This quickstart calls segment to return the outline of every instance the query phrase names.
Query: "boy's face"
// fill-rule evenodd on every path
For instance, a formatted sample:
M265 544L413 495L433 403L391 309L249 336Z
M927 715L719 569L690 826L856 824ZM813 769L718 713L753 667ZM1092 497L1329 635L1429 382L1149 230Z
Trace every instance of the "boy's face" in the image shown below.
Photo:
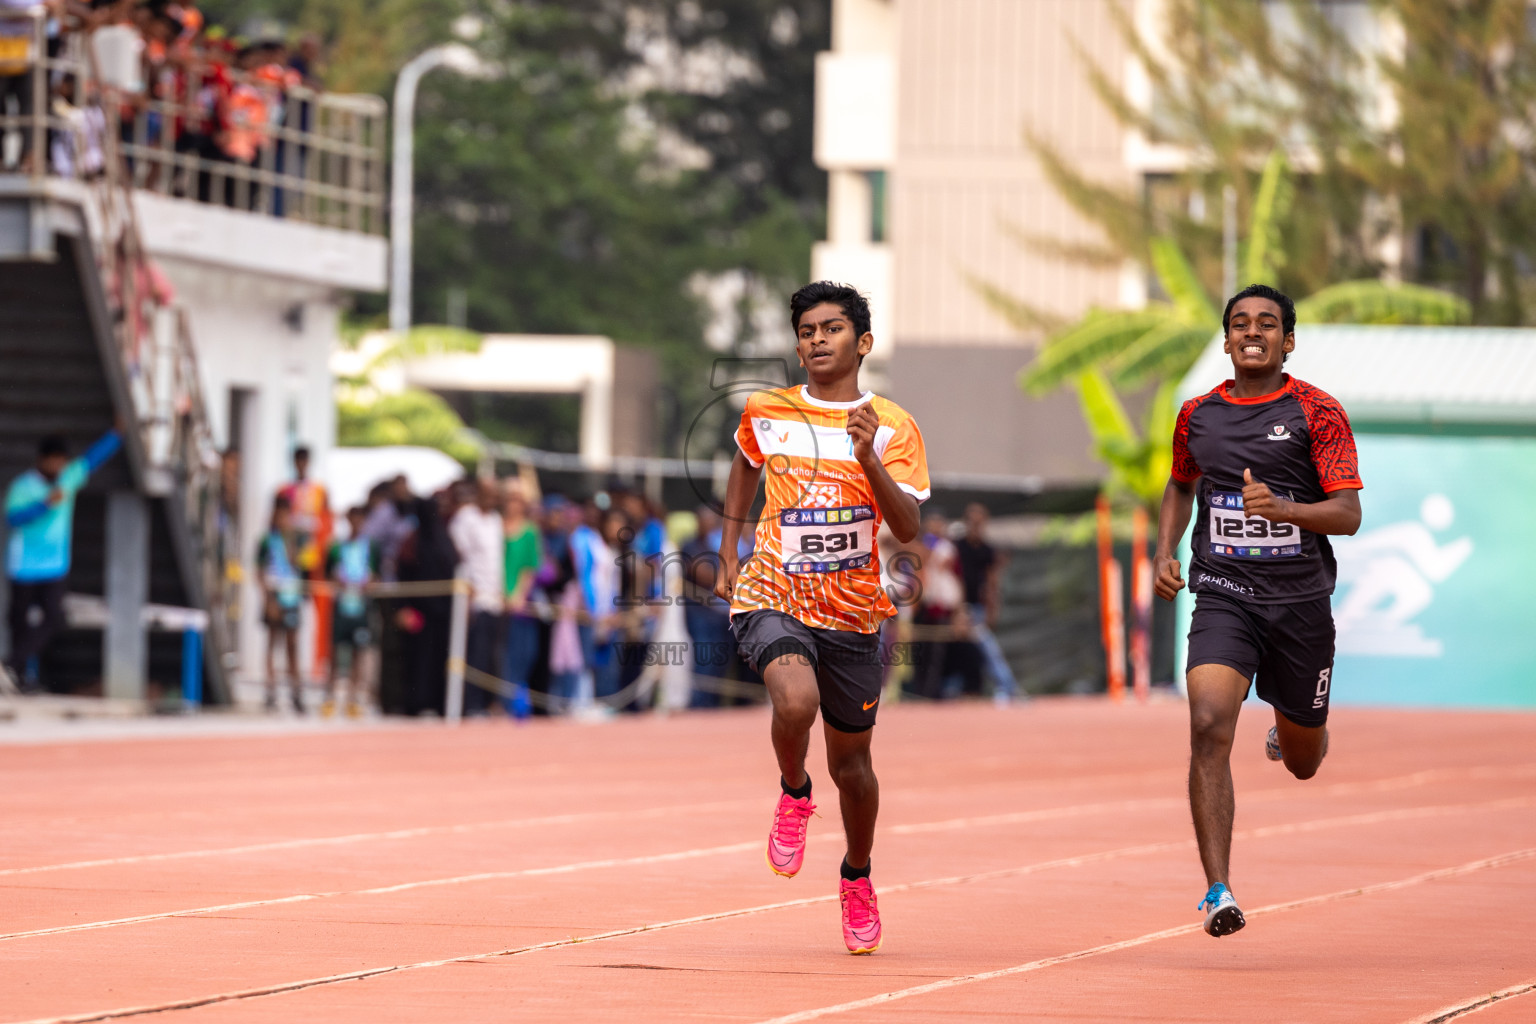
M273 528L279 532L283 532L287 531L291 523L291 514L289 509L285 508L278 508L274 510L272 518Z
M63 454L51 454L38 458L38 471L46 479L51 481L56 479L62 472L68 462L68 456Z
M1253 372L1273 372L1280 369L1287 354L1294 349L1294 334L1285 334L1283 327L1282 310L1273 300L1251 295L1234 304L1228 319L1228 326L1224 343L1224 351L1231 356L1235 369Z
M359 511L353 510L348 513L347 520L352 538L356 538L360 536L365 520L364 514Z
M852 321L837 304L828 302L816 305L802 314L797 325L797 353L801 365L816 383L830 383L857 373L860 360L873 346L873 334L857 335Z

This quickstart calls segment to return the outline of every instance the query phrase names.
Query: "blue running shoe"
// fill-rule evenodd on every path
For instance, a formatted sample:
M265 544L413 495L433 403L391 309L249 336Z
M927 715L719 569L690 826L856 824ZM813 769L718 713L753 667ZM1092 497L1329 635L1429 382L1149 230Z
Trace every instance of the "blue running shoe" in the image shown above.
M1272 726L1268 733L1265 745L1265 754L1268 759L1272 761L1282 761L1282 754L1279 743L1277 727Z
M1208 909L1204 924L1204 930L1213 937L1220 937L1234 933L1245 926L1246 921L1232 894L1224 883L1217 883L1211 886L1203 900L1197 905L1197 909Z

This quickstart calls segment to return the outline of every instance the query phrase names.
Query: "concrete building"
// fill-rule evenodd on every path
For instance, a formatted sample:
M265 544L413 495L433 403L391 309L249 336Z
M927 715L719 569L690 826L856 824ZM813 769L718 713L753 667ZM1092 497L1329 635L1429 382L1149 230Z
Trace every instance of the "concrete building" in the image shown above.
M1034 477L1044 488L1078 484L1098 476L1073 396L1064 394L1034 400L1020 392L1015 381L1040 336L1022 334L987 305L976 286L984 280L1052 313L1073 316L1093 305L1113 306L1142 300L1134 269L1094 269L1042 257L1019 242L1018 233L1092 241L1090 228L1057 196L1025 144L1026 130L1049 140L1071 161L1102 181L1123 185L1133 180L1124 132L1093 95L1070 41L1086 43L1102 66L1117 72L1127 61L1105 0L833 0L833 48L818 61L816 156L830 175L828 237L813 253L813 275L851 281L869 293L877 311L875 360L892 396L925 424L932 465L956 471Z

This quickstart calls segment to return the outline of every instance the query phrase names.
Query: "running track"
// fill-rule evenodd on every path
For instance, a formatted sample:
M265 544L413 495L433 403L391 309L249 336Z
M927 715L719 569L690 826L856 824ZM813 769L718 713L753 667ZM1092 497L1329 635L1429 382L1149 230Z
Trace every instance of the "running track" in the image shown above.
M1218 942L1198 931L1203 890L1184 803L1185 709L1180 703L1116 706L1097 700L1048 700L1005 710L982 705L892 706L882 716L875 748L884 801L874 863L887 937L878 955L854 958L842 953L834 881L842 842L834 792L813 760L821 811L800 878L772 877L760 852L777 785L761 709L578 723L407 725L274 735L0 745L0 1023L140 1018L188 1024L251 1022L836 1021L1430 1022L1536 1022L1536 715L1335 710L1331 756L1316 780L1300 784L1261 756L1267 711L1245 708L1234 764L1239 796L1233 886L1250 918L1246 931Z

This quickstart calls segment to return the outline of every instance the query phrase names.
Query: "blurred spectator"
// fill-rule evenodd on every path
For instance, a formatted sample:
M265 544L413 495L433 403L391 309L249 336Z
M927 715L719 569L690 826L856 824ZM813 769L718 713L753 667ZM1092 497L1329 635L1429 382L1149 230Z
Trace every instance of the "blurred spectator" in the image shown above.
M921 538L925 550L921 572L922 591L914 621L919 628L919 640L914 646L914 690L920 696L933 699L957 695L962 685L952 662L949 637L956 625L956 614L963 602L964 593L959 574L957 551L947 536L948 522L942 514L933 509L925 516Z
M696 535L681 548L684 579L683 600L686 625L693 649L694 672L704 685L695 685L690 698L690 708L718 707L721 702L719 688L707 684L728 678L735 659L734 637L729 628L729 604L714 595L713 590L719 563L718 547L721 537L721 517L711 506L700 505L696 513L698 527Z
M604 514L597 500L588 501L580 510L580 520L570 533L568 541L575 578L581 597L581 623L579 629L584 662L583 673L590 688L577 699L582 701L588 696L607 696L615 690L609 671L611 667L611 626L617 595L615 554L605 541L601 528Z
M472 588L465 661L471 667L494 677L497 667L495 653L502 627L505 593L504 573L506 554L504 528L495 481L481 479L475 482L465 481L454 487L459 494L458 508L449 524L449 534L458 553L465 576ZM489 703L489 693L480 685L466 684L463 713L471 716L484 714Z
M297 642L304 582L298 567L293 539L291 503L286 496L279 495L274 500L268 533L259 542L256 557L257 574L262 593L263 622L268 631L265 666L266 670L264 707L269 712L277 710L276 648L281 644L285 652L292 707L301 716L305 710L302 698L302 671L298 661Z
M971 503L965 510L965 534L955 545L971 631L992 681L994 697L1002 702L1016 696L1017 682L993 632L998 612L998 588L1002 559L986 539L990 516L987 508L979 503Z
M392 582L398 578L398 560L401 546L414 530L415 524L410 514L414 501L406 478L402 474L392 480L378 484L370 492L367 505L368 512L363 529L364 535L378 547L380 555L380 575L382 580Z
M21 16L36 5L36 0L0 0L0 116L11 114L23 116L31 115L33 103L33 77L31 71L33 23ZM18 169L22 174L31 172L31 131L21 131ZM11 133L0 131L0 166L3 166L6 136Z
M583 678L589 674L586 647L582 631L591 629L582 623L584 599L580 582L577 578L570 548L565 547L555 561L556 577L552 582L558 595L550 633L548 661L551 711L569 711L581 701Z
M145 44L136 7L130 0L123 0L103 7L102 21L90 36L95 68L101 85L116 91L130 101L144 91L143 64Z
M380 565L379 549L364 533L367 509L355 506L346 514L350 530L348 541L333 543L328 554L326 574L337 589L333 634L334 644L323 715L329 717L336 709L336 682L344 670L349 678L350 688L347 712L350 717L361 717L371 703L368 685L371 655L376 646L372 604L364 589L377 579Z
M321 66L323 45L319 36L313 33L305 33L299 40L287 58L287 66L297 74L302 85L311 90L318 91L323 88L323 72Z
M8 487L5 508L10 535L7 548L7 567L10 589L8 613L11 645L9 667L15 685L25 693L40 690L35 661L55 634L65 626L63 603L72 557L73 516L76 496L94 471L116 452L122 443L119 432L114 430L107 432L80 457L70 461L66 440L53 434L40 440L35 467L19 475Z
M396 613L396 622L402 632L402 657L404 676L404 710L409 716L429 712L442 714L446 681L446 665L449 652L452 601L449 595L405 598ZM430 498L414 499L411 511L417 525L398 553L400 582L439 582L455 578L459 557L446 528L456 509L454 489L449 488Z
M505 537L504 576L507 616L501 677L512 686L512 696L503 699L505 710L515 718L527 718L530 712L529 686L532 672L540 651L540 628L534 606L542 596L536 580L543 563L543 545L538 527L528 515L527 499L514 482L508 491L503 507L503 524Z
M403 544L415 532L416 524L413 515L415 501L406 478L402 475L376 485L370 493L367 506L369 510L362 532L378 549L380 557L380 581L390 583L398 582L400 552ZM398 598L387 597L377 601L377 613L380 624L377 695L381 707L392 712L404 710L406 691L402 632L395 625L396 616L402 606Z
M309 478L311 454L307 446L300 445L292 452L295 480L280 489L279 495L285 498L291 511L289 540L296 568L302 576L312 581L323 581L325 577L324 557L329 548L333 533L333 517L325 487ZM315 611L314 664L318 668L328 663L331 651L332 598L327 590L316 588L311 595Z
M662 581L659 566L666 539L666 531L662 516L655 505L639 492L627 491L620 495L617 506L626 517L631 531L629 546L636 556L634 570L636 574L638 592L645 600L655 600L662 595Z
M63 177L93 180L101 175L105 168L104 142L106 135L105 116L91 94L81 95L81 89L90 90L89 80L83 88L75 75L67 74L59 78L52 105L52 114L69 129L49 132L50 161L55 173Z

